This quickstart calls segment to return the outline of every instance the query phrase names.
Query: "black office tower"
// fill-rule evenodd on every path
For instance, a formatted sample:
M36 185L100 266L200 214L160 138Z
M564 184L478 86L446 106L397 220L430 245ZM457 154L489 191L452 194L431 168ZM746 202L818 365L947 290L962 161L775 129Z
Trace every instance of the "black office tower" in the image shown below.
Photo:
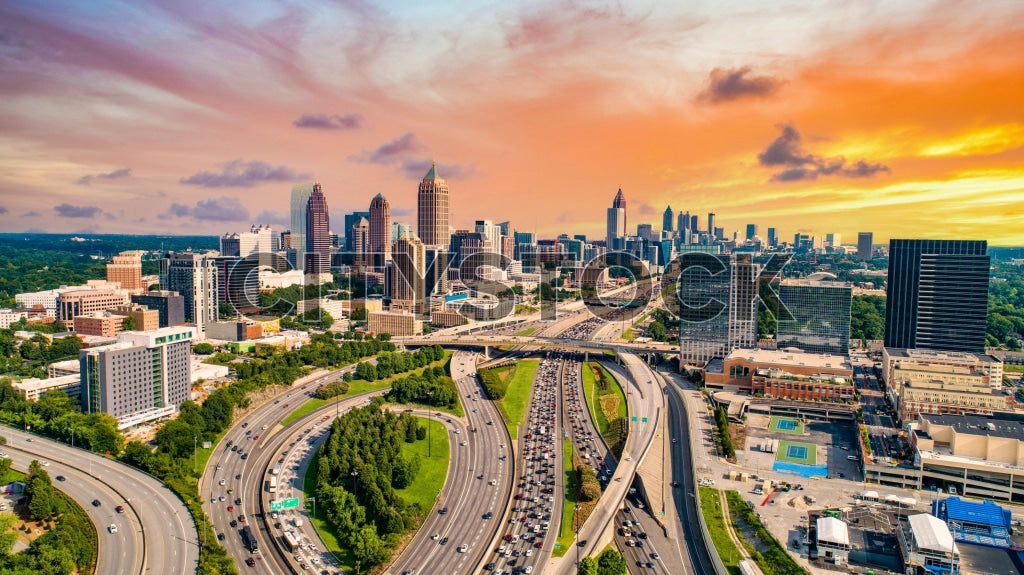
M909 240L891 239L890 244L886 310L885 347L911 348L984 353L990 263L986 241L966 240Z

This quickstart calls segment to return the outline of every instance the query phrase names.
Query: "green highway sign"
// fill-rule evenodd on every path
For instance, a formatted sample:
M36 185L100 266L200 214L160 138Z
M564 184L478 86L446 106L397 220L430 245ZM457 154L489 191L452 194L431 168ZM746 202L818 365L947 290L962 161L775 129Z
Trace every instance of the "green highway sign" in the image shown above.
M637 422L637 417L635 416L631 416L631 421L633 422Z
M665 511L659 511L658 514L659 517L663 517L665 513L663 512Z
M648 418L646 417L642 417L641 419L641 423L646 423L648 422Z
M271 502L271 511L278 511L286 509L290 509L299 507L299 498L288 498L290 499L279 500L275 500Z

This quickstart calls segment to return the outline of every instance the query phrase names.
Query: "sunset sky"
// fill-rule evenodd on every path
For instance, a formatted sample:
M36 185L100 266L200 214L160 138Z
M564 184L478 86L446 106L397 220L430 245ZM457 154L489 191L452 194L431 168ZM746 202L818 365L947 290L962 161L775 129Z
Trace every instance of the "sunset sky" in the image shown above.
M857 231L874 231L876 243L894 237L987 239L991 245L1024 245L1024 1L945 2L824 0L820 2L705 1L599 3L579 2L335 2L161 0L0 2L0 231L218 234L265 222L286 230L289 192L294 182L320 181L332 213L332 232L341 233L341 214L365 209L378 191L390 199L394 220L415 223L415 188L434 159L451 187L452 226L469 227L474 219L510 220L516 229L551 237L563 232L604 239L605 211L620 186L627 197L629 232L645 221L659 228L666 205L700 215L702 230L710 210L729 236L749 222L778 229L780 235L842 233L844 243L855 243Z

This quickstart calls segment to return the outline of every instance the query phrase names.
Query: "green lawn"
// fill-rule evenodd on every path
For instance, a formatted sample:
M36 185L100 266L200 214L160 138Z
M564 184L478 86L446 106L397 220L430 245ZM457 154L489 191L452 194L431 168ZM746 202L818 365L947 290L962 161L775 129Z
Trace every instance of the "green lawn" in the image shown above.
M610 421L616 418L627 419L628 413L626 399L620 384L611 372L597 362L587 362L583 367L583 382L585 397L589 412L596 423L599 431L609 446L613 446L620 441L620 430L611 425ZM602 399L608 396L617 396L617 406L614 413L606 413L602 406ZM612 383L605 389L597 389L597 378L594 372L594 367L604 373L606 380ZM611 403L616 400L604 399L604 402Z
M17 481L24 482L27 476L23 473L12 469L10 469L2 476L0 476L0 485L7 485L13 482Z
M555 557L560 557L565 555L574 542L575 536L573 521L573 514L576 503L575 490L573 483L573 446L571 440L563 440L564 497L562 517L559 529L559 536L552 554Z
M410 444L402 443L402 451L405 456L410 458L412 454L419 454L421 466L414 482L407 488L400 490L395 490L397 494L410 503L418 502L426 513L432 508L444 484L448 468L450 443L447 430L443 423L435 419L429 419L430 458L428 455L427 439ZM421 424L427 423L427 418L418 417Z
M742 555L733 542L728 533L726 526L726 520L722 514L720 493L715 488L699 487L701 510L707 525L708 531L716 550L727 570L732 575L737 575L739 571L739 562L743 559Z
M318 409L327 403L329 401L315 398L312 398L297 409L291 412L287 417L282 420L281 425L286 426L290 424L294 421Z
M517 368L514 376L507 388L504 398L495 402L507 426L512 439L516 440L518 426L523 424L534 376L541 360L522 360L517 363Z
M628 341L633 341L636 337L635 331L631 328L627 328L621 335L621 339Z
M515 336L529 336L536 332L540 328L537 326L532 326L534 327L527 328L523 330L516 332L511 335Z

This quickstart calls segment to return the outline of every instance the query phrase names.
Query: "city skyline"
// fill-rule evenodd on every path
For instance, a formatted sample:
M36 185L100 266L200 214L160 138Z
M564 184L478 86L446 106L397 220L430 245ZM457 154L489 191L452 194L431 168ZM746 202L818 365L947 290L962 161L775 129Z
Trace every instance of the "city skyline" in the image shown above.
M377 192L390 200L393 220L416 224L417 186L434 161L449 184L451 227L470 230L475 220L511 221L514 228L544 237L581 233L597 240L604 235L608 201L620 187L629 201L628 234L641 222L657 225L666 206L704 218L712 211L728 237L752 223L785 239L794 233L841 234L850 244L860 231L873 231L876 245L895 237L978 238L995 245L1020 245L1024 174L1024 110L1019 106L1024 65L1023 6L1015 3L844 6L836 1L794 15L771 6L625 6L504 4L467 11L443 4L395 8L256 5L244 15L199 3L185 7L86 5L3 5L0 46L5 49L0 172L0 227L7 231L220 234L256 223L288 229L290 191L294 185L319 180L338 224L343 213L364 210ZM99 20L123 23L114 29L90 24Z

